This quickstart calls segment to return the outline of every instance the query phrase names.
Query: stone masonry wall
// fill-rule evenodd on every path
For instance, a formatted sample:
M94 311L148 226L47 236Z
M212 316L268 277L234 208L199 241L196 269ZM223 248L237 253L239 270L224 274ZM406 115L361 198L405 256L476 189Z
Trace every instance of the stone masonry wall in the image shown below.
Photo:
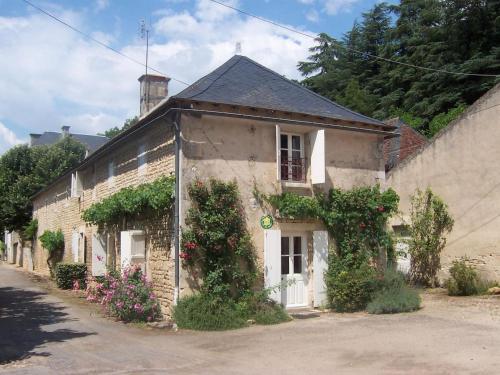
M167 176L174 173L175 164L174 143L172 127L163 121L158 121L125 141L79 172L82 179L83 190L80 197L70 197L71 183L70 176L51 186L34 200L34 217L39 220L38 237L47 229L53 230L62 229L65 239L64 262L74 261L71 250L72 236L74 231L85 234L80 242L80 262L86 262L90 271L92 264L92 235L97 232L97 228L86 224L81 218L82 212L94 203L98 202L123 188L153 181L161 176ZM163 313L169 317L173 295L174 265L172 249L172 223L163 219L146 225L139 223L125 223L123 229L145 229L147 234L146 243L146 266L148 278L152 281L155 294L159 296ZM34 249L33 263L35 271L48 274L46 251L37 239ZM120 231L108 234L116 241L108 241L114 248L108 248L108 265L119 265ZM116 254L115 260L111 254Z

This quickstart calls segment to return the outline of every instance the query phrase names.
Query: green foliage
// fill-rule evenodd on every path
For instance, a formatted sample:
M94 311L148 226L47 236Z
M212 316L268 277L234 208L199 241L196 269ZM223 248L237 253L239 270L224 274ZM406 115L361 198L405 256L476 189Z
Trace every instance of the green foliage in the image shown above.
M60 229L56 231L45 230L43 234L39 238L42 245L48 252L47 264L49 268L51 276L55 275L54 274L54 268L57 263L61 260L64 248L64 237L63 233Z
M399 198L392 188L382 192L379 186L372 187L359 187L351 190L331 189L327 195L318 195L314 197L300 196L294 193L288 192L278 195L272 195L263 199L268 202L278 211L280 217L292 219L321 219L336 242L337 253L341 256L349 254L360 254L363 258L366 254L378 257L382 248L392 257L393 249L392 239L386 230L387 221L397 210Z
M101 226L117 224L121 223L125 219L132 219L143 218L152 215L160 215L164 214L170 210L174 201L175 183L175 178L172 176L160 178L151 183L143 184L136 187L127 187L91 206L83 212L82 216L83 220L90 224Z
M180 255L184 260L184 265L191 269L193 275L200 271L200 276L203 280L202 291L221 297L232 297L238 299L252 288L257 276L254 251L246 226L244 211L242 207L237 186L235 182L226 183L215 179L210 179L207 185L198 180L187 187L192 204L186 215L186 223L187 227L182 233L182 251Z
M445 281L445 286L448 290L448 294L452 296L468 296L472 295L485 294L489 288L499 285L495 282L482 279L475 269L470 265L467 264L468 259L464 258L462 259L453 261L452 266L449 271L451 277Z
M233 299L227 298L222 298L206 293L201 293L186 297L181 298L173 311L173 317L179 328L198 330L224 330L241 328L247 325L246 313L240 309L238 305Z
M446 239L445 234L452 230L454 222L448 211L447 205L429 188L424 192L418 189L412 197L411 204L411 223L409 227L410 236L409 245L409 252L411 256L410 273L410 280L415 284L426 286L435 286L438 282L436 276L441 267L440 259L440 255L446 244Z
M325 274L325 280L327 288L327 296L329 305L338 312L350 312L363 310L370 301L373 294L377 287L376 272L366 259L356 258L352 255L348 255L342 258L332 253L329 258L329 262L328 269Z
M0 241L0 254L4 255L3 254L5 253L6 247L5 243L1 240Z
M73 289L77 284L79 289L85 289L86 283L87 272L87 268L86 264L80 263L58 263L55 268L55 278L57 286L62 289Z
M85 156L85 147L70 137L66 137L55 145L30 147L23 145L17 146L12 148L0 157L0 189L1 193L0 198L0 232L14 230L22 231L31 219L32 209L31 197L61 174L77 165Z
M500 78L465 76L459 77L448 74L416 69L412 65L463 73L500 74L500 28L497 23L500 16L500 1L421 0L401 0L398 5L376 4L370 11L363 13L360 22L355 22L351 30L345 34L341 41L324 34L319 35L307 61L297 64L304 77L302 84L320 94L351 107L366 115L374 116L380 119L387 119L398 110L422 122L411 124L424 134L428 134L430 121L440 114L445 114L460 103L470 105L498 82ZM367 54L397 61L402 65L371 57ZM353 80L359 83L357 88Z
M463 104L451 109L447 112L436 115L432 120L429 125L429 137L432 137L437 134L440 130L444 128L450 123L461 115L465 110L467 106Z
M29 221L29 222L24 228L22 234L23 238L27 240L31 240L35 239L38 229L38 221L37 219L33 219Z
M63 233L60 229L56 231L45 230L43 234L39 238L42 245L49 253L61 252L64 248L64 237Z
M264 198L279 212L279 216L290 219L313 219L318 217L319 213L319 207L317 199L313 197L303 196L294 193L286 192L280 195L273 195Z
M237 301L231 298L222 297L202 291L201 293L182 298L174 308L173 317L177 324L180 328L198 330L225 330L241 328L247 326L249 320L254 320L256 324L268 325L277 324L291 320L290 316L286 312L282 306L268 299L266 291L258 292L249 292Z
M138 116L135 116L135 117L127 119L121 128L116 126L112 128L107 130L103 133L99 133L98 135L102 135L107 137L111 139L115 137L124 131L136 124L139 120Z
M372 314L387 314L416 311L416 310L420 309L421 298L416 290L407 286L401 288L391 289L386 289L376 293L373 298L373 299L367 306L367 311Z

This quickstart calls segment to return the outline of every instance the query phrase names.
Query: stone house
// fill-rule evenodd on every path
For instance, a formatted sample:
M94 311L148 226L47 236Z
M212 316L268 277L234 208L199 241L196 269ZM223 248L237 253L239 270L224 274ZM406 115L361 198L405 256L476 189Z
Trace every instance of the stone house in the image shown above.
M442 255L443 271L440 276L444 278L452 261L465 255L477 267L486 278L500 280L500 233L497 229L500 225L500 175L497 171L500 154L496 136L500 136L500 84L498 84L472 105L458 118L441 131L427 144L388 173L386 183L400 195L400 209L404 214L400 220L394 220L394 225L398 227L409 219L410 197L417 188L423 190L429 187L447 203L455 222L452 232L447 237L447 244Z
M127 265L130 253L143 265L148 278L152 280L164 313L168 316L172 305L178 297L190 292L190 277L180 265L178 240L190 202L186 187L193 181L212 177L237 182L244 207L247 225L263 270L265 285L273 286L292 276L296 282L271 296L288 307L319 306L324 302L325 290L323 279L329 243L327 231L320 222L288 222L276 218L271 229L262 229L260 219L267 213L254 198L254 187L267 194L292 191L307 195L333 187L350 188L354 186L383 183L385 176L383 152L384 139L395 136L395 127L354 112L316 94L247 58L237 55L178 94L160 102L149 112L142 115L138 123L110 141L87 158L76 168L61 177L34 197L34 215L39 221L39 235L46 229L63 229L66 244L64 260L86 262L93 275L101 275L107 265ZM83 210L124 187L152 181L159 177L173 174L176 178L176 197L174 219L147 223L129 223L118 233L99 233L96 228L85 224L80 217ZM38 240L34 250L36 270L47 272L46 255ZM155 79L154 85L168 84L168 80ZM147 76L141 80L141 86L148 82Z

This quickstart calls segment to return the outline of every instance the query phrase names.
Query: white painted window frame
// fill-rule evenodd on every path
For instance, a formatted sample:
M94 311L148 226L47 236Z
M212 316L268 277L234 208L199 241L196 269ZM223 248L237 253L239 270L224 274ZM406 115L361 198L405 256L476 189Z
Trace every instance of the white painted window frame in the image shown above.
M292 158L293 151L292 144L292 136L298 136L300 140L300 157L304 162L304 172L307 176L307 171L305 163L305 153L304 138L304 134L299 133L287 132L280 132L280 133L277 139L278 140L277 147L279 177L282 182L289 183L302 183L302 181L286 180L282 179L281 172L281 150L287 150L288 158L290 161ZM288 139L288 144L289 148L285 149L281 147L281 135L286 135ZM306 177L304 175L304 180Z

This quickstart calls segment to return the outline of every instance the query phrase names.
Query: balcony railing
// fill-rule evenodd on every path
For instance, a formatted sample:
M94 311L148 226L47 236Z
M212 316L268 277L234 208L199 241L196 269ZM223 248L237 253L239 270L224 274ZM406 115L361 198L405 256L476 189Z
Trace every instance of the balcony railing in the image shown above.
M281 158L280 164L281 168L281 181L300 182L306 182L306 158Z

